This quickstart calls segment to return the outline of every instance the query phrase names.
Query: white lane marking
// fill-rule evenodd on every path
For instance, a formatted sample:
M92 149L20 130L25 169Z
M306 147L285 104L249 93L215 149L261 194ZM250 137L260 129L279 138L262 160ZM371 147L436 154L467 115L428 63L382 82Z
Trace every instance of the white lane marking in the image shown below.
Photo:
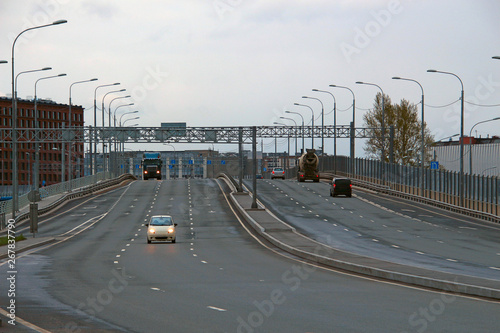
M424 255L425 253L418 251L414 252L421 255Z
M114 264L118 264L119 262L118 261L114 261Z
M500 270L500 268L496 267L489 267L490 269L499 270Z
M98 207L96 206L89 206L85 207L81 207L84 209L94 209Z
M197 254L193 254L194 257L197 257Z
M391 245L391 247L397 248L401 248L399 246L395 245Z
M213 306L207 306L207 308L221 312L225 312L228 310L221 308L220 308Z
M348 232L350 230L346 228L343 228L345 229L343 230Z
M402 233L404 231L400 230L398 230L396 231Z
M372 239L372 241L377 242L378 242L380 241L376 239Z
M158 288L152 287L149 289L156 291L158 291L165 292L165 291Z
M126 244L127 247L131 245L130 244Z
M122 252L127 251L125 249L121 249Z
M72 217L76 217L85 216L86 214L87 213L84 213L80 214L75 214L69 215Z
M209 262L203 261L200 262L206 264Z
M444 241L439 240L436 242L443 244L444 244Z
M117 258L121 257L121 255L116 255L116 259Z
M415 210L409 209L401 209L401 211L410 212L415 212Z
M464 226L460 226L459 229L464 229L477 230L477 228Z
M458 260L452 259L446 259L447 261L454 262L458 262Z

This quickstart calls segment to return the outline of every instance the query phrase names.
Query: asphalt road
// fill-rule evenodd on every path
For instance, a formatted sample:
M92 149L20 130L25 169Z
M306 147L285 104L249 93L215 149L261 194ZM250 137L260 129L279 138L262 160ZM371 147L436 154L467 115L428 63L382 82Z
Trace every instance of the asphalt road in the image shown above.
M260 200L280 218L310 237L322 242L328 237L329 245L342 250L384 260L447 272L500 280L500 226L466 217L428 206L366 191L354 190L352 199L342 196L330 197L328 183L301 183L291 180L264 180L259 182L258 193Z
M135 181L129 186L67 205L40 226L40 235L58 235L61 242L18 257L17 316L51 332L353 332L498 332L500 307L498 303L415 289L353 276L309 265L285 256L265 246L251 236L235 217L219 187L219 183L213 180L159 181ZM166 243L147 244L143 224L150 214L170 213L178 224L176 244ZM0 300L3 309L8 302L6 286L3 282L0 286ZM13 332L32 331L20 325L14 330L5 323L0 331ZM0 267L0 281L6 281L6 264ZM264 182L258 182L264 192Z

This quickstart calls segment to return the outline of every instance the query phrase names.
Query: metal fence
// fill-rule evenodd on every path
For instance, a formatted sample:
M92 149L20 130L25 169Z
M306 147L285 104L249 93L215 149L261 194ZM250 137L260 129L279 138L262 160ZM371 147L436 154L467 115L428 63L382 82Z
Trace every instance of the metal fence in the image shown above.
M424 169L424 176L422 180L421 169L417 167L386 163L375 160L356 158L354 162L354 173L351 171L351 158L344 156L337 156L336 163L337 174L384 186L389 189L438 201L456 206L460 206L459 173L454 171ZM464 204L463 208L470 209L499 216L500 178L493 176L470 175L466 174L464 178ZM321 171L328 172L333 172L335 165L333 156L322 157L323 161Z
M94 175L73 179L70 181L63 182L48 186L39 188L40 199L59 194L92 185L100 182L104 180L111 179L112 177L111 173L107 172L101 172ZM0 214L8 213L12 211L12 200L0 202ZM30 193L26 193L26 194L19 196L18 206L19 208L27 206L30 202Z

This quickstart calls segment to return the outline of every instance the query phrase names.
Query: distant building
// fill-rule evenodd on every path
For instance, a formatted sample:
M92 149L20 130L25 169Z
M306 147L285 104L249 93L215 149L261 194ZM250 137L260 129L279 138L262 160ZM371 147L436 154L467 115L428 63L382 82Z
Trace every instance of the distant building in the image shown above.
M494 136L491 138L484 138L464 137L464 174L470 174L472 165L472 174L488 176L500 176L500 137ZM431 148L431 152L434 161L438 161L441 168L451 171L460 171L460 141L449 141L447 142L438 142Z
M44 184L49 185L60 182L62 177L61 158L61 152L62 144L53 142L41 142L39 149L40 171L40 185ZM37 99L38 122L40 130L56 128L61 128L63 123L69 128L69 105L56 103L50 100L43 100ZM20 193L26 192L32 183L35 158L35 142L24 142L20 140L18 144L18 169ZM0 186L12 186L12 146L11 139L2 137L0 141L0 157L1 163ZM18 99L17 127L20 129L35 128L34 99ZM84 147L83 142L73 142L72 168L73 178L83 176L83 153ZM0 97L0 128L12 128L12 98ZM84 126L83 107L72 105L72 126L80 127ZM66 153L65 164L68 163L68 153L69 147L66 143ZM66 168L66 180L69 173Z

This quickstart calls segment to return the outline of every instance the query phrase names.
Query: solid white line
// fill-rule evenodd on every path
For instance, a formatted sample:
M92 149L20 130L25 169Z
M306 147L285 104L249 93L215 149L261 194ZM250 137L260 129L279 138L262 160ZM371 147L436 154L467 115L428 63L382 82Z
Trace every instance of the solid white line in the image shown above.
M221 312L226 312L227 310L225 309L212 306L207 306L207 308Z

